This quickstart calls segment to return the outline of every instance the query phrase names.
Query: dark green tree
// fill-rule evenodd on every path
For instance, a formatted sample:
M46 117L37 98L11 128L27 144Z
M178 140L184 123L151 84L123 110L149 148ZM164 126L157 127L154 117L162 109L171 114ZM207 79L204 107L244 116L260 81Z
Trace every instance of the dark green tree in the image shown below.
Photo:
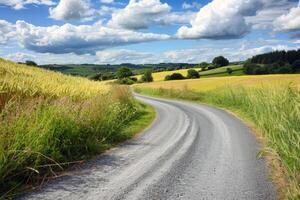
M179 73L174 73L170 75L167 75L165 78L166 81L171 80L181 80L186 78L181 74Z
M296 60L292 65L292 69L294 73L295 72L300 71L300 60Z
M215 66L219 67L228 66L229 64L228 58L227 60L226 58L222 56L217 56L219 57L215 57L212 62Z
M141 78L141 81L144 82L153 82L152 72L153 71L149 69L145 71Z
M116 74L118 79L121 79L129 77L133 75L132 71L128 68L126 67L122 67L117 70L117 74Z

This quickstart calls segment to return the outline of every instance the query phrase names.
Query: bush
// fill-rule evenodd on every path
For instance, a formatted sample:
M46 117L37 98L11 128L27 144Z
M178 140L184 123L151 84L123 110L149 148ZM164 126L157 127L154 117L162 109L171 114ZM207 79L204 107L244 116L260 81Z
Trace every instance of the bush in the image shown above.
M188 73L187 76L187 78L192 79L200 78L199 72L197 72L197 71L193 69L189 69L187 73Z
M135 78L121 78L123 79L119 79L115 81L115 83L123 85L131 85L136 83L137 81L137 79Z
M228 59L227 59L222 56L217 56L219 57L215 57L212 62L215 66L219 67L228 66L229 64L229 63Z
M231 75L233 72L234 71L230 68L227 68L226 70L229 75Z
M146 70L144 74L141 78L141 82L153 82L152 71L153 70Z
M174 80L182 80L186 78L181 74L179 73L173 73L172 75L168 75L165 77L165 81Z
M117 72L117 78L120 79L126 78L129 77L133 75L132 71L128 68L124 67L122 67L118 69Z

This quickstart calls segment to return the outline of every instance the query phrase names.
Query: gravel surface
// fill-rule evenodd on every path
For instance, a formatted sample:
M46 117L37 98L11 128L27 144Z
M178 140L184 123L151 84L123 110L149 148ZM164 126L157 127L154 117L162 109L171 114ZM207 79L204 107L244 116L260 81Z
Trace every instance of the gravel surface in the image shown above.
M141 199L190 199L194 200L219 199L237 200L244 199L276 199L275 192L267 172L264 159L255 157L260 148L251 132L242 122L226 112L212 107L190 103L146 97L136 95L136 98L155 107L157 114L155 122L139 136L131 140L85 164L80 170L72 171L69 176L56 179L48 183L42 190L23 196L22 199L58 199L69 200L74 199L95 200L126 199L130 200Z

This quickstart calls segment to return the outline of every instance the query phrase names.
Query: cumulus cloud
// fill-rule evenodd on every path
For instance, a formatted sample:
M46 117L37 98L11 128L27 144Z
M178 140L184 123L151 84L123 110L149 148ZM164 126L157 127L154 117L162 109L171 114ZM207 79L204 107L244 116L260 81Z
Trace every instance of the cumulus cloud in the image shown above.
M239 49L235 47L220 48L209 47L186 49L170 51L163 53L163 59L167 62L180 62L199 63L204 61L207 62L211 62L215 56L223 55L231 61L242 61L250 58L255 55L278 50L288 50L295 49L295 47L290 47L286 45L266 45L264 46L254 47L250 47L244 46Z
M200 3L196 2L189 3L185 2L182 4L182 8L185 9L194 9L192 8L200 9L202 5Z
M249 0L245 1L235 0L214 0L202 8L201 8L197 15L195 19L191 21L191 27L183 26L177 31L177 36L180 38L194 39L205 38L217 39L230 38L238 38L249 32L250 27L246 22L245 17L255 15L257 11L264 5L265 1L263 0Z
M51 0L0 0L0 5L3 5L11 7L16 10L24 9L26 5L30 4L45 5L50 6L55 5L55 2Z
M98 63L112 63L116 64L125 63L145 63L149 62L149 59L153 58L153 54L145 52L140 52L131 50L123 49L115 49L117 50L112 50L98 51L96 54Z
M20 52L15 53L9 54L5 56L6 59L11 60L15 62L24 62L28 60L35 60L36 56L31 54Z
M12 24L4 20L0 20L0 44L5 44L6 42L14 37L15 37L15 26Z
M45 53L46 52L59 54L75 52L76 54L95 53L95 51L111 47L151 41L163 40L170 39L170 36L163 34L144 33L132 31L131 30L115 29L103 26L101 23L96 23L92 25L81 25L77 26L69 24L65 24L61 26L38 27L23 21L16 21L16 31L20 44L27 49L37 52Z
M60 0L59 4L55 7L49 9L50 17L50 18L58 20L69 20L84 19L93 18L93 17L96 13L96 11L92 8L89 0Z
M130 0L128 5L123 9L121 9L113 13L111 21L109 23L110 26L115 27L119 27L127 29L134 29L132 30L143 29L148 28L151 24L156 23L160 23L162 16L164 16L168 13L169 13L171 9L169 5L166 3L161 3L160 0Z
M278 17L274 22L274 24L275 30L282 31L290 31L299 30L300 28L300 2L299 0L298 6L290 9L290 11L286 14L284 14Z
M274 19L275 19L282 15L287 13L291 8L295 6L296 2L291 2L287 0L272 0L264 3L267 5L263 9L259 10L255 16L246 17L246 22L252 25L252 28L257 29L273 29L273 25Z

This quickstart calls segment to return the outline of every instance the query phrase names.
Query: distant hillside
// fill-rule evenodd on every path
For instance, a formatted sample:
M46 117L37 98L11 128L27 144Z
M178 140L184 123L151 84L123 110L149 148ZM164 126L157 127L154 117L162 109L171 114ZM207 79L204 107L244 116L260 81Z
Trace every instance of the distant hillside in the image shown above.
M181 63L171 63L149 64L143 64L137 65L139 64L122 63L124 64L115 65L105 64L101 65L95 64L77 64L79 65L74 64L56 65L57 64L47 65L40 65L39 67L55 71L61 72L65 74L73 75L78 76L82 76L87 77L98 73L107 72L115 72L118 68L123 67L127 67L131 69L135 74L141 74L145 69L149 69L150 68L157 72L164 71L168 71L178 69L182 69L191 68L195 66L195 64Z

